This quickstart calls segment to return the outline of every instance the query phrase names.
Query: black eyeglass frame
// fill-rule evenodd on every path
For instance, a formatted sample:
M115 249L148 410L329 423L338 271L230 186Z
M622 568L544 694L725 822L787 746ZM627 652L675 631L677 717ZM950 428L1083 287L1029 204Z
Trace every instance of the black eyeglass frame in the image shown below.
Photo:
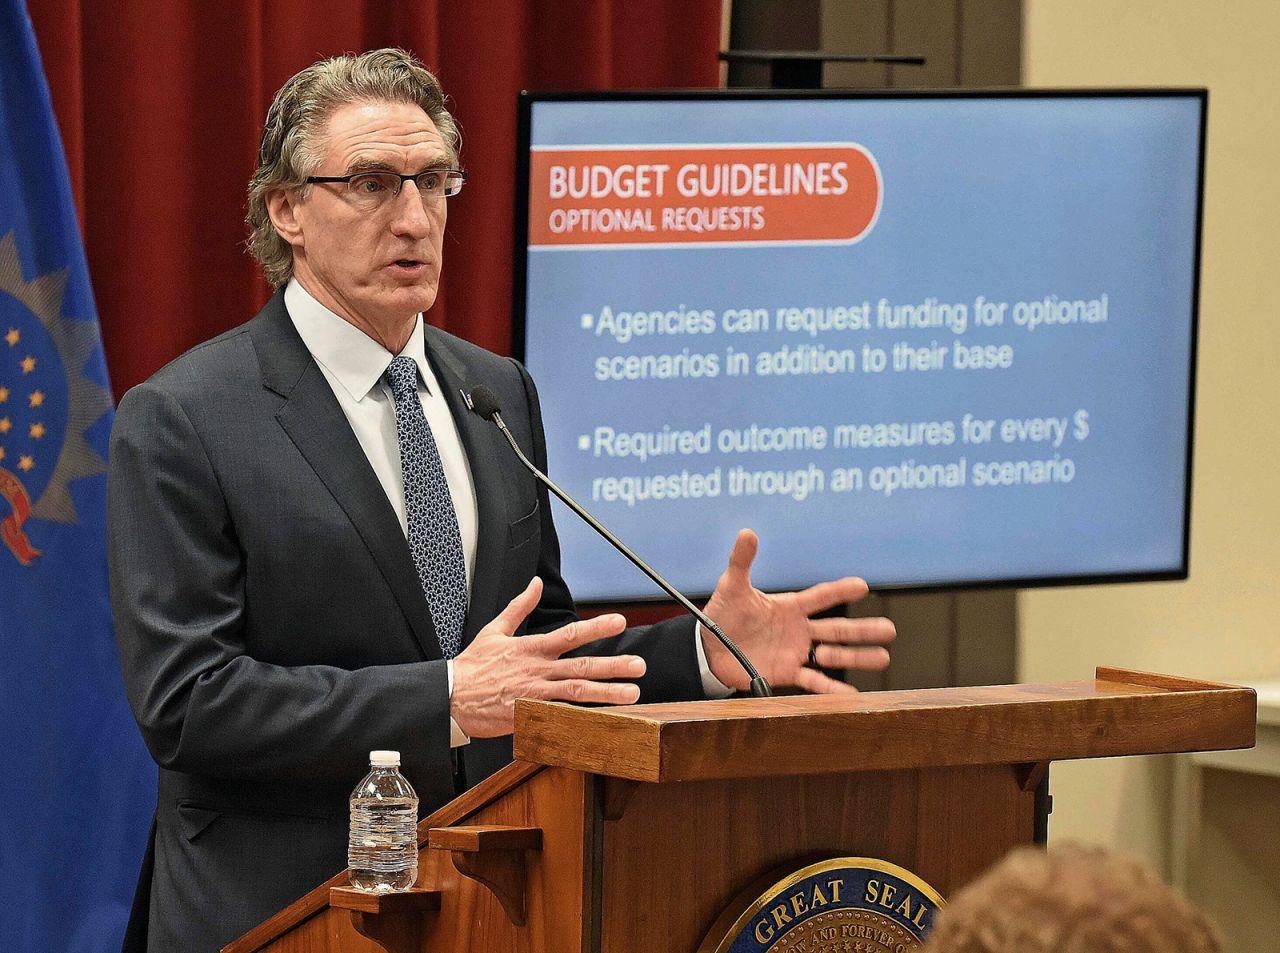
M440 197L449 198L458 195L467 179L467 172L461 169L441 168L424 170L418 173L408 174L395 173L388 170L370 169L343 176L310 176L303 180L305 184L317 184L344 183L349 185L352 180L366 175L381 175L395 177L400 180L392 194L393 198L399 196L405 182L414 181L417 186L417 179L427 175L441 175L446 178L457 175L461 180L456 190L451 193L446 191Z

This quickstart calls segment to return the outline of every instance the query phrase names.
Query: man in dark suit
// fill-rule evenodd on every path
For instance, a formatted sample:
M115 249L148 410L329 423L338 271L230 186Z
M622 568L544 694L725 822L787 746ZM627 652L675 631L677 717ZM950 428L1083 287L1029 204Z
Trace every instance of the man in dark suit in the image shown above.
M467 411L464 395L482 382L498 395L508 425L525 452L545 469L545 448L536 391L523 367L426 325L421 316L435 302L448 197L461 187L456 130L436 80L406 53L388 50L316 63L289 81L271 106L250 197L251 244L278 292L256 318L174 361L122 399L112 439L109 512L112 592L129 701L160 771L156 821L125 949L214 950L345 866L347 796L373 748L397 748L426 813L509 761L514 698L535 697L606 703L702 698L746 684L731 657L684 618L626 632L621 615L578 622L565 584L547 494L513 459L494 427ZM818 691L849 690L809 665L812 647L825 667L883 667L893 629L887 620L809 620L810 613L864 596L866 585L852 577L786 595L768 596L749 585L756 538L744 530L707 609L775 683Z

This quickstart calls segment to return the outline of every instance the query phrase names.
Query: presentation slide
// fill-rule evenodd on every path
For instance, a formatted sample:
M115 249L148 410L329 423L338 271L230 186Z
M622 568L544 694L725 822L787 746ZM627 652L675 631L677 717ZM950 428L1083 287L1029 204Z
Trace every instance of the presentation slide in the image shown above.
M1192 91L1137 94L533 99L527 104L523 358L538 384L547 436L550 475L680 588L701 595L714 588L737 530L751 526L763 540L752 579L764 590L785 590L852 573L886 589L1185 574L1203 96ZM644 599L659 590L557 502L564 575L580 602Z

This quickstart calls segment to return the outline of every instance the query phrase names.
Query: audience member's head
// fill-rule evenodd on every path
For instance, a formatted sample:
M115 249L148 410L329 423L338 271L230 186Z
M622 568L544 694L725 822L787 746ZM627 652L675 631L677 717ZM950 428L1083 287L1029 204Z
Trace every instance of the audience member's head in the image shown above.
M1100 850L1068 845L1046 849L1018 848L984 875L959 892L937 916L935 929L923 949L929 953L1221 953L1221 941L1206 916L1141 864Z

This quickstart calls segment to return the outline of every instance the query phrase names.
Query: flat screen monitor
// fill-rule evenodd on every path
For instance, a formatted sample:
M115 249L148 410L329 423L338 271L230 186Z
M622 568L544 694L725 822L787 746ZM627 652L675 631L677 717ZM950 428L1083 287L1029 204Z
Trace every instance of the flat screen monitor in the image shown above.
M700 595L713 589L737 529L751 526L763 539L752 579L763 589L786 590L855 572L880 589L1018 586L1186 577L1187 567L1199 245L1206 96L1203 90L1017 91L1002 92L530 94L521 103L514 347L539 387L550 475L683 590ZM580 602L612 603L654 599L660 591L557 503L564 575Z

